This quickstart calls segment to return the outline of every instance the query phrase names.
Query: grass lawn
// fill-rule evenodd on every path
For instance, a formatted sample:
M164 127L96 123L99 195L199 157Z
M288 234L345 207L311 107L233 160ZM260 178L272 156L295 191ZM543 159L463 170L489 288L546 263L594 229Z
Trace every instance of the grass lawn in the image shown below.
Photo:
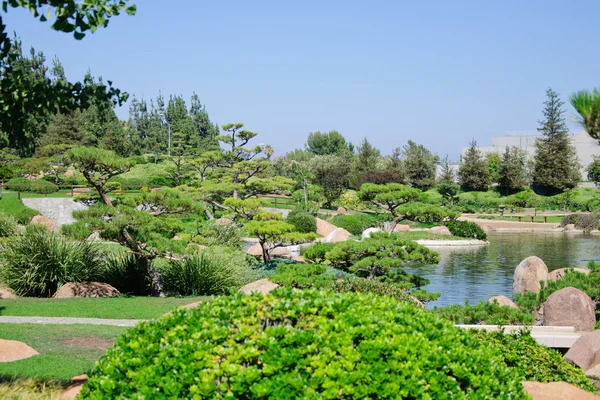
M207 297L168 297L164 298L150 297L122 297L118 298L76 298L68 299L28 298L8 299L0 301L0 315L5 316L69 317L124 319L153 319L173 310L174 308L202 300L210 299Z
M22 341L37 351L41 354L27 359L0 364L0 381L4 381L19 378L34 378L38 380L52 380L67 381L74 376L88 372L96 362L114 342L128 328L111 326L81 325L52 325L30 324L0 324L0 339Z
M470 240L472 239L454 236L450 235L446 235L433 233L426 231L411 231L407 232L399 232L395 233L402 239L407 240Z
M498 216L484 215L479 216L475 217L479 219L498 220L507 221L518 222L518 216L504 216L502 217ZM561 223L564 217L561 216L546 216L546 223ZM535 216L533 222L544 222L544 216ZM521 221L524 222L531 222L530 216L522 216Z
M286 209L291 209L289 210L295 209L297 205L293 199L279 198L261 198L265 203L265 207L273 208Z
M22 202L22 201L18 199L17 193L13 192L3 191L2 196L0 200L0 212L5 214L12 215L16 215L28 209Z

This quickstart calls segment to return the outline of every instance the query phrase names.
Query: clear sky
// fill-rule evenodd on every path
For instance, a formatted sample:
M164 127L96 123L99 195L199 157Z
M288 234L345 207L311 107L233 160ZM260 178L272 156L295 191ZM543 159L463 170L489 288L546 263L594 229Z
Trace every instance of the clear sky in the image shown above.
M51 31L48 23L37 22L27 11L10 9L5 19L9 31L15 30L26 45L42 51L49 58L56 54L63 63L70 80L81 80L86 71L113 81L116 86L138 97L155 98L160 90L165 94L182 94L187 100L194 90L200 97L214 123L245 122L246 128L259 132L259 143L272 144L278 154L303 146L308 132L336 129L356 144L365 137L385 153L411 139L442 155L448 153L454 159L473 137L483 146L506 131L531 131L537 129L546 90L550 85L567 102L570 92L600 86L600 52L598 48L600 1L517 0L359 1L346 0L262 1L135 0L138 11L135 17L124 15L112 19L108 27L78 42L68 34ZM120 118L127 119L128 105L116 110ZM568 118L575 114L568 105ZM570 127L579 131L577 124L571 122Z

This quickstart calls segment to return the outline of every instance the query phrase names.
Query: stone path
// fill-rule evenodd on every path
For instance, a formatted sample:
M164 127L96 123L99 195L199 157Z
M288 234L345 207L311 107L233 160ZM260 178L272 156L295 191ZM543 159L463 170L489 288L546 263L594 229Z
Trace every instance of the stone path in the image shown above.
M40 212L44 216L52 220L52 221L58 229L63 225L67 225L75 222L76 221L73 217L73 211L82 210L86 210L88 207L82 203L76 202L71 198L23 198L22 201L24 205Z
M23 323L46 324L58 324L62 325L77 324L102 325L106 325L128 327L133 327L139 322L145 321L147 320L120 319L112 319L90 318L51 317L41 317L19 316L0 316L0 323Z

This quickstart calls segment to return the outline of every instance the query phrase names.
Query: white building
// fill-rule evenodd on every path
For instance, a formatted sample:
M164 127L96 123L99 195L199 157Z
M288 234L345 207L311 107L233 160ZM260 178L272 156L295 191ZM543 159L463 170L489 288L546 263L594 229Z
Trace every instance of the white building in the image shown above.
M491 146L479 146L480 151L484 154L493 153L503 154L507 146L511 147L515 146L525 152L529 157L533 157L535 153L535 145L536 139L540 137L537 133L533 134L516 134L507 132L504 136L493 137ZM592 138L584 131L570 133L570 139L576 150L581 168L581 173L584 180L587 180L587 167L593 160L593 155L600 155L600 144ZM464 155L469 147L464 147L461 154Z

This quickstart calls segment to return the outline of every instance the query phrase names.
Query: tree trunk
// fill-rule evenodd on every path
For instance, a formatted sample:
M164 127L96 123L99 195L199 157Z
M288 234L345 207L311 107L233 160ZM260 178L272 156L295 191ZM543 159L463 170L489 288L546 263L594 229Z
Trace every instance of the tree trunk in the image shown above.
M151 279L151 295L157 297L164 297L162 278L161 274L152 267L150 261L150 257L146 256L140 244L131 237L125 226L122 230L122 235L124 240L127 245L133 252L137 260L138 264L146 270Z
M98 193L103 203L110 207L114 207L113 206L112 202L102 187L96 186L95 186Z
M307 206L307 182L305 178L303 181L303 189L304 199L305 209Z
M261 241L260 245L261 245L263 259L264 263L268 263L271 261L269 252L267 249L266 243L262 243Z
M382 226L384 231L389 233L393 233L395 228L398 223L399 219L398 218L394 218L392 221L388 221L384 222Z

